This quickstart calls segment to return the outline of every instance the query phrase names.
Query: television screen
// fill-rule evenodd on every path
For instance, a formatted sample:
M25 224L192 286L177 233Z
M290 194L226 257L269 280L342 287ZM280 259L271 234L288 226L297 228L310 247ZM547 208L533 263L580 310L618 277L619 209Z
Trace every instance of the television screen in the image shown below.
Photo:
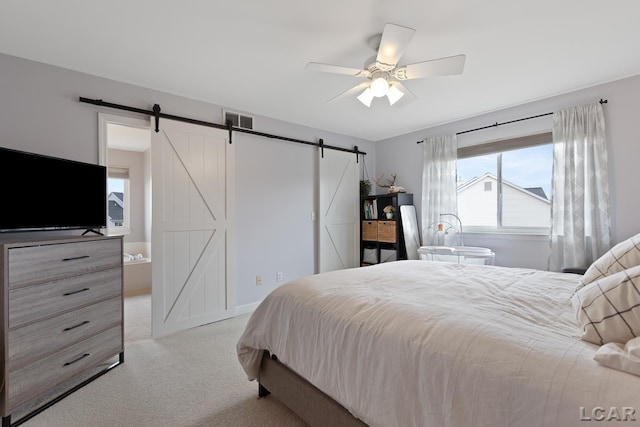
M102 166L29 153L0 147L0 175L3 191L2 198L3 202L0 209L0 232L18 231L69 229L97 229L106 226L106 186L107 174L106 167Z

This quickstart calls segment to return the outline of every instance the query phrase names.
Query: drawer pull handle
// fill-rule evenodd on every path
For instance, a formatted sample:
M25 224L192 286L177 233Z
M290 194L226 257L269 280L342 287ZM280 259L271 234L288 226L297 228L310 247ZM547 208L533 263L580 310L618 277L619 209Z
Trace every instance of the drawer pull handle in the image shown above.
M67 262L65 261L70 261L87 258L91 257L88 255L81 255L83 256L71 257L62 259L62 261Z
M77 362L84 358L89 356L91 354L87 353L86 353L81 356L69 362L67 362L63 365L65 366L68 366Z
M86 291L90 290L90 288L84 288L79 290L73 291L63 294L63 296L68 296L72 295Z
M81 323L74 326L65 328L63 331L69 331L84 325L90 323L90 321L86 320Z

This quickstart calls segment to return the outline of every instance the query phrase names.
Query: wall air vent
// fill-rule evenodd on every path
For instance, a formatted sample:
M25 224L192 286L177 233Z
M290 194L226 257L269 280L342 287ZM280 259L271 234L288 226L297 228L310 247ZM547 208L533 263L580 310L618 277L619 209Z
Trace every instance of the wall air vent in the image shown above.
M226 124L230 120L235 128L236 127L252 130L253 128L253 117L230 111L223 111L223 123Z

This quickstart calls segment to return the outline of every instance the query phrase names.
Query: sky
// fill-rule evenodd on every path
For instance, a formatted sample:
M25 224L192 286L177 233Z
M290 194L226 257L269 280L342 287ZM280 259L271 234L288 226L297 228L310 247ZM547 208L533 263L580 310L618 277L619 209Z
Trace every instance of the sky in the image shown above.
M551 198L552 165L553 151L552 144L551 144L504 152L502 156L502 176L504 180L523 188L542 187L549 199ZM458 180L460 184L481 176L488 172L497 176L497 154L488 155L458 160L457 165Z
M123 193L124 191L124 181L121 179L117 179L109 178L108 181L108 189L107 194L109 194L113 192L118 192Z

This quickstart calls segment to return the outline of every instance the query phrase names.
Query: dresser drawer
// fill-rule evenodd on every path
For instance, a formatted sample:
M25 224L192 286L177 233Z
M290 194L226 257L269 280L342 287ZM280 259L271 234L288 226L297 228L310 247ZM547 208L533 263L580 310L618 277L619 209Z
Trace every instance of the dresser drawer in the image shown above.
M122 295L122 269L118 267L89 274L9 290L9 328L13 329L23 324L79 307L102 299Z
M122 314L122 300L118 296L77 310L9 331L8 344L9 358L13 367L19 366L42 357L42 355L51 353L92 336L113 326L121 324Z
M98 240L80 241L37 246L14 247L8 250L8 276L10 288L26 284L48 281L58 278L95 271L106 267L118 265L122 263L121 244L121 239L104 239Z
M7 401L6 412L9 413L30 401L50 392L55 387L88 369L95 367L99 364L122 351L122 330L119 325L65 349L46 358L14 370L10 360L6 385Z

